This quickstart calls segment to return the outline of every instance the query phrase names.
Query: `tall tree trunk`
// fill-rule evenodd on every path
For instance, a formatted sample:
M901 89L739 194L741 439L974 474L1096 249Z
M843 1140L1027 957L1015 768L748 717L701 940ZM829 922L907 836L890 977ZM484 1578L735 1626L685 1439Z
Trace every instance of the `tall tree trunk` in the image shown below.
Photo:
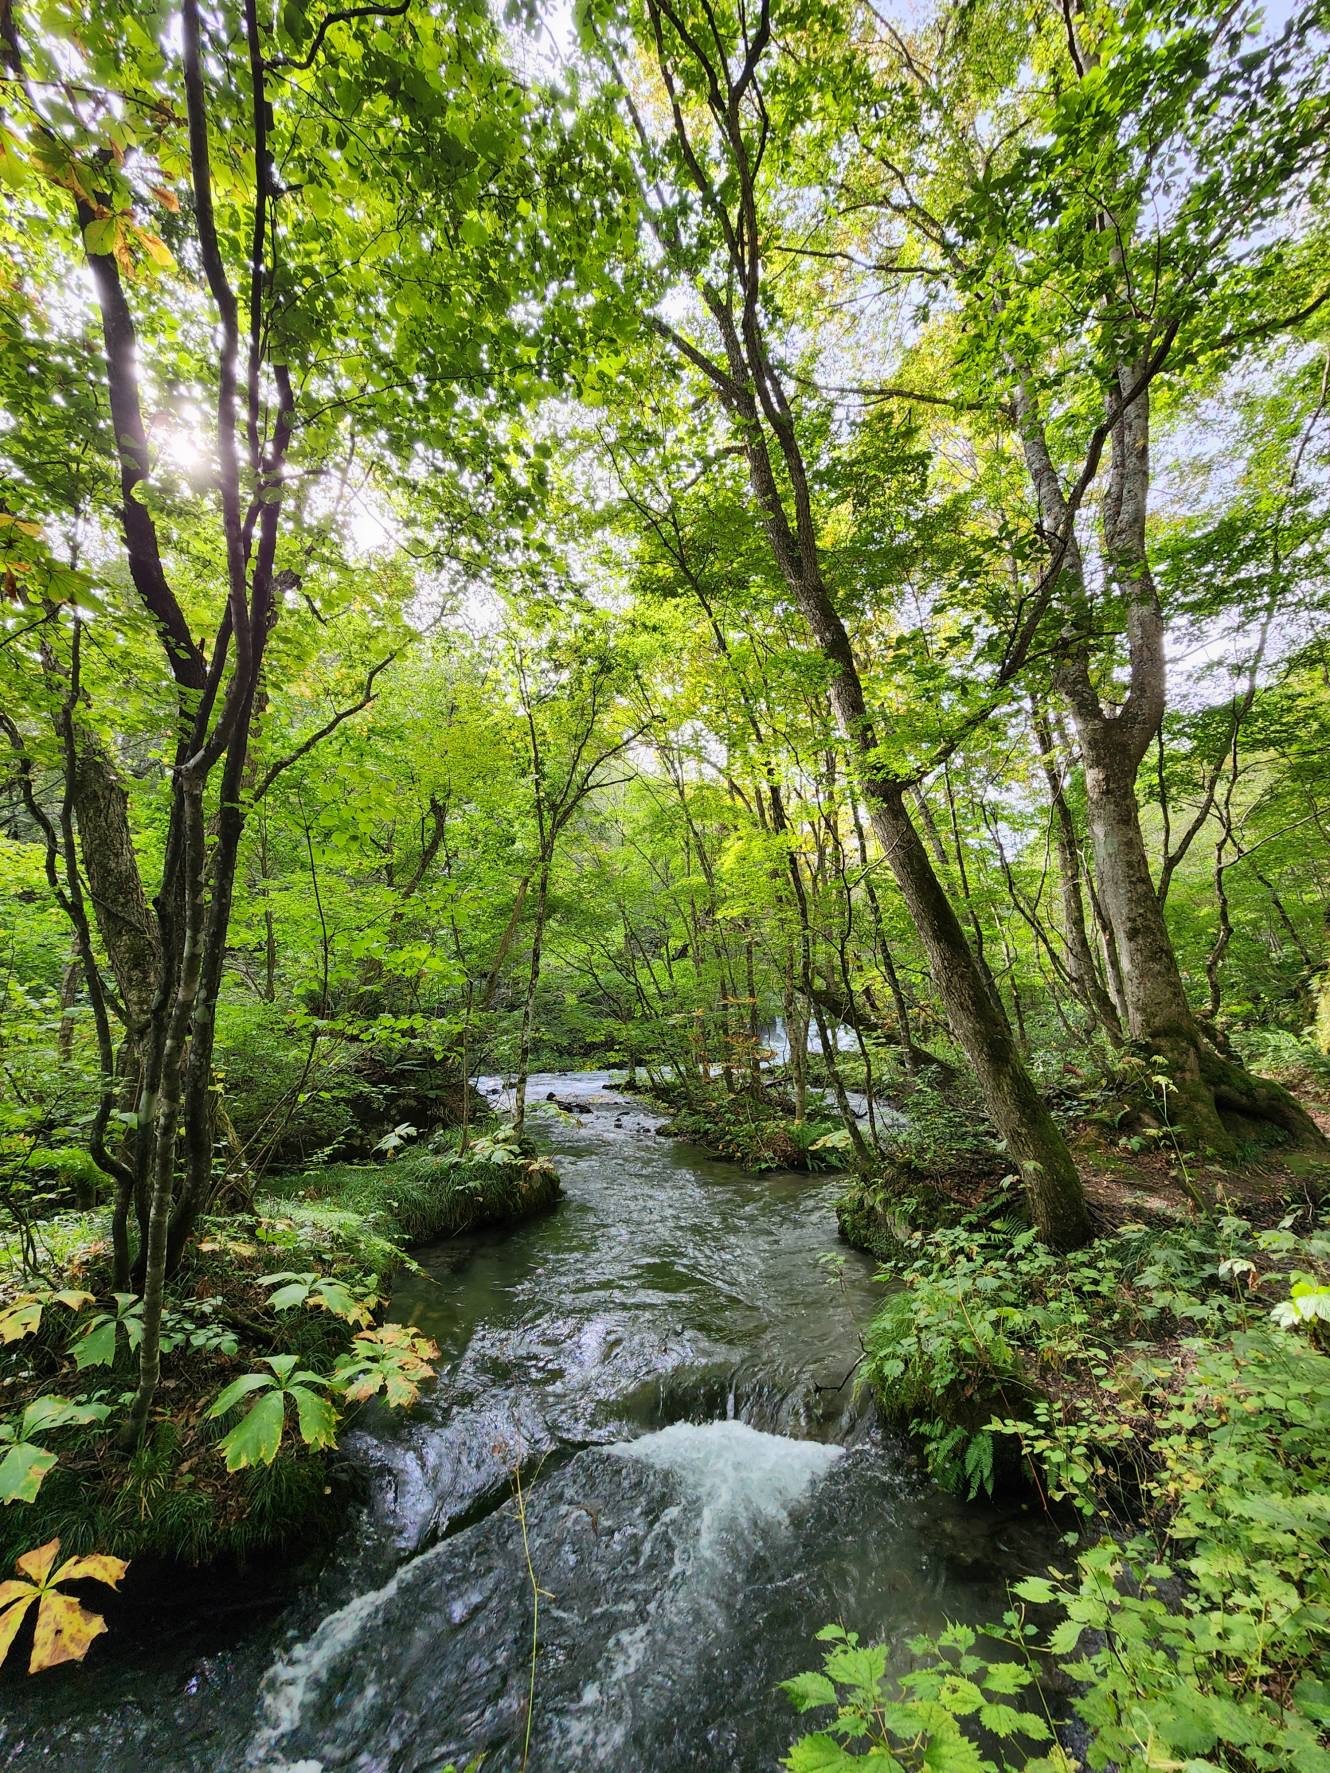
M1325 1144L1314 1123L1288 1093L1221 1055L1206 1038L1190 1006L1152 873L1136 799L1137 771L1162 721L1167 694L1162 611L1147 558L1145 531L1149 473L1149 402L1145 392L1121 409L1112 428L1110 470L1101 513L1106 569L1125 604L1129 678L1127 697L1114 712L1105 707L1091 674L1091 620L1082 559L1067 503L1028 382L1018 382L1014 409L1045 532L1062 547L1059 583L1074 625L1057 668L1056 683L1070 708L1083 760L1089 831L1095 860L1097 891L1117 965L1122 1017L1128 1036L1163 1062L1169 1077L1167 1116L1178 1140L1231 1157L1235 1143L1221 1117L1221 1108L1271 1122L1302 1142ZM1123 394L1139 380L1139 365L1120 370L1118 393Z
M755 367L755 378L765 390L761 413L750 383L750 370L731 319L722 305L714 309L727 343L733 389L755 494L778 565L830 669L830 693L836 716L858 759L863 794L876 839L891 868L927 956L933 980L954 1035L975 1072L988 1113L1022 1179L1033 1219L1044 1241L1057 1248L1075 1248L1092 1232L1082 1188L1069 1148L1024 1067L1006 1015L988 983L907 810L904 785L880 772L878 741L847 632L822 576L807 475L789 412L764 355ZM763 432L762 417L776 434L795 494L795 524L790 523Z
M110 965L131 1045L136 1051L151 1015L159 968L159 943L155 920L148 906L128 818L128 800L114 763L99 740L86 733L78 734L73 793L82 862L95 922Z
M139 1378L126 1422L125 1441L133 1447L143 1439L160 1375L161 1327L176 1164L176 1145L185 1093L186 1050L201 977L205 914L203 897L204 833L201 781L182 771L176 783L184 878L184 923L178 979L162 1040L159 1084L152 1105L149 1216L141 1259L142 1326L138 1363Z
M904 806L904 785L883 773L878 737L846 629L823 576L813 498L795 417L765 336L761 294L764 223L754 147L746 131L748 93L771 32L767 11L736 72L722 54L713 60L691 35L677 32L672 16L659 0L648 0L658 65L670 104L671 127L692 181L709 210L725 214L726 283L701 282L701 295L721 338L723 362L712 358L660 318L654 323L684 360L703 374L727 411L746 459L750 484L776 565L824 661L832 707L855 761L874 830L916 924L952 1027L978 1076L988 1111L1022 1177L1032 1216L1044 1240L1063 1249L1086 1241L1091 1229L1081 1184L1067 1144L1024 1070L1002 1007L993 1001L952 907ZM717 129L732 197L720 195L690 133L666 33L680 52L704 64L711 120ZM662 226L662 239L679 242L673 220Z
M886 854L928 958L932 975L951 1028L974 1070L989 1115L1023 1181L1034 1220L1044 1240L1056 1248L1073 1248L1088 1238L1090 1229L1083 1193L1069 1149L1023 1065L1005 1015L977 965L955 911L934 870L904 806L901 790L895 783L870 780L865 783L874 831Z

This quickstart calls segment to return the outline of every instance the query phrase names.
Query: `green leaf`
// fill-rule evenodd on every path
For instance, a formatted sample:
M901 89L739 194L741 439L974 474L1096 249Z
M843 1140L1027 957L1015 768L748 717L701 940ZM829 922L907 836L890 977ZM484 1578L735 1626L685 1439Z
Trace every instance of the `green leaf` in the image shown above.
M289 1284L279 1287L269 1298L267 1302L269 1307L276 1312L283 1312L304 1303L309 1295L309 1285L300 1281L294 1281Z
M1022 1733L1034 1740L1046 1740L1050 1734L1044 1719L1037 1714L1027 1711L1019 1711L1002 1703L986 1703L979 1709L979 1721L982 1727L1001 1737L1008 1737Z
M252 1372L241 1376L226 1386L205 1414L209 1420L224 1414L246 1395L258 1389L273 1386L273 1381L268 1375Z
M925 1748L921 1764L926 1773L986 1773L986 1764L977 1746L956 1729L954 1733L945 1730L933 1736Z
M836 1687L826 1676L815 1672L807 1672L780 1683L780 1690L786 1694L798 1711L802 1713L819 1706L830 1705L836 1703Z
M20 1432L23 1438L44 1434L54 1428L73 1425L84 1425L105 1420L111 1413L110 1406L91 1402L81 1403L49 1393L34 1400L24 1410Z
M76 1367L81 1371L94 1366L110 1366L114 1362L116 1339L116 1321L108 1317L90 1327L72 1346Z
M95 219L86 226L84 237L89 254L104 256L114 252L119 232L119 217L113 216Z
M829 1735L819 1733L805 1737L793 1745L784 1763L790 1773L862 1773L863 1764L860 1758L851 1755Z
M872 1689L886 1676L886 1649L883 1645L843 1646L830 1652L823 1662L827 1675L837 1683L855 1688Z
M336 1413L328 1400L300 1385L292 1385L289 1394L296 1402L299 1431L306 1444L315 1448L334 1446L336 1438Z
M1011 1695L1022 1691L1032 1683L1033 1675L1029 1669L1017 1662L1003 1661L989 1665L981 1677L981 1684L989 1692Z
M0 1505L16 1501L33 1502L45 1477L57 1462L57 1455L28 1442L20 1442L8 1450L0 1465Z
M1057 1598L1057 1592L1046 1578L1031 1576L1013 1585L1013 1592L1022 1599L1039 1604L1051 1602Z
M262 1397L219 1444L219 1450L223 1453L228 1471L234 1471L258 1465L270 1465L276 1456L280 1443L284 1421L284 1397L278 1390L272 1390Z
M1074 1652L1085 1629L1084 1624L1073 1619L1065 1619L1059 1623L1049 1635L1047 1648L1056 1655L1065 1656Z

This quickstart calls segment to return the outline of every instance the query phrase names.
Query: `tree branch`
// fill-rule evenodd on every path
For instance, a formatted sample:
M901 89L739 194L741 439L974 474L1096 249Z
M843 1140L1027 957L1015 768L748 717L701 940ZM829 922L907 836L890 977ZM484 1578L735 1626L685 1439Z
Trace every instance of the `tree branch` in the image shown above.
M363 693L357 702L339 711L303 741L288 755L270 767L250 797L251 808L266 794L278 777L312 750L348 719L367 707L374 699L374 682L378 675L398 657L399 648L373 666L367 676Z

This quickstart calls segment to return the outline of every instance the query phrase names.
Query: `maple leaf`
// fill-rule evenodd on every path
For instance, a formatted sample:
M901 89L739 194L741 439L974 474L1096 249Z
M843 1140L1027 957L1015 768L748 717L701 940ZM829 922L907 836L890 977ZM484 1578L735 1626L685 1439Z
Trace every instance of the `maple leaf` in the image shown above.
M91 1579L115 1588L129 1567L125 1561L102 1553L69 1558L55 1568L61 1541L57 1538L18 1557L15 1567L27 1581L10 1579L0 1584L0 1664L5 1660L24 1617L35 1604L38 1610L28 1668L33 1674L69 1661L82 1661L94 1639L107 1629L103 1617L83 1607L75 1597L60 1591L61 1583Z

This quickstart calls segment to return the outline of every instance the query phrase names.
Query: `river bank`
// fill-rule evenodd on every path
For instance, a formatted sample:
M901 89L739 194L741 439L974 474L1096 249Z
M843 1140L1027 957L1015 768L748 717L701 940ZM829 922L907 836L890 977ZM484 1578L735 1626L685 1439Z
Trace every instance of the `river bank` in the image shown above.
M131 1561L131 1587L152 1590L192 1569L328 1540L357 1490L357 1477L337 1448L338 1427L372 1396L412 1398L431 1370L427 1338L404 1339L382 1323L386 1294L416 1245L483 1225L510 1224L552 1208L559 1196L558 1172L531 1144L482 1135L463 1155L455 1147L375 1164L326 1166L274 1179L247 1212L209 1222L168 1287L162 1339L170 1365L150 1434L131 1459L111 1445L107 1424L117 1387L131 1384L143 1309L131 1294L112 1290L108 1213L92 1211L34 1224L32 1249L11 1251L0 1276L0 1501L0 1570L34 1546L59 1538L66 1556L96 1552Z

